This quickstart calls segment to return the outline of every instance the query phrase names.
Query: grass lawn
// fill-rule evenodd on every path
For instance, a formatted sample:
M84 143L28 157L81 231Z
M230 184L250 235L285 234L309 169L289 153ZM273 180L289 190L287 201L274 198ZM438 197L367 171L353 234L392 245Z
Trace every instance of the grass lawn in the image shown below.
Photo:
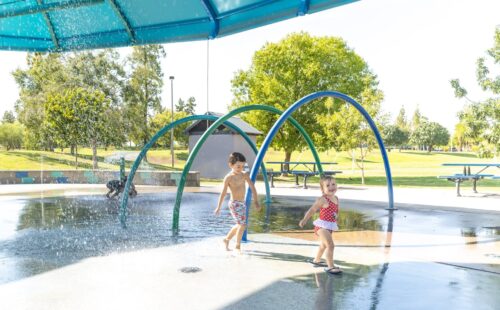
M435 176L461 173L461 167L443 167L442 163L450 162L459 163L475 163L494 162L495 160L477 158L473 153L453 153L401 151L394 150L388 153L394 186L453 187L454 183L436 178ZM68 149L52 152L22 150L0 151L0 170L38 170L75 169L75 159ZM320 159L325 162L334 162L338 164L322 167L326 170L341 170L342 174L338 175L339 183L352 185L361 184L361 174L359 169L352 161L349 155L345 152L338 152L330 151L320 153ZM384 166L379 151L374 149L368 156L365 163L365 171L366 185L386 185ZM140 150L116 150L111 148L106 150L98 149L99 169L119 170L119 166L105 161L106 157L118 153L132 152L125 164L129 169ZM152 169L163 170L172 170L170 150L150 150L147 155L148 163ZM83 148L79 151L79 169L92 169L92 153L90 148ZM175 150L174 165L174 170L182 170L188 157L188 150ZM284 161L284 153L269 149L263 161ZM309 150L304 152L292 154L291 161L313 161L313 157ZM500 187L500 180L485 179L478 182L480 187ZM500 170L491 166L485 173L500 175ZM275 180L286 182L293 182L293 177L280 177ZM279 169L279 165L266 165L267 168ZM203 182L214 183L218 180L202 179ZM313 183L317 182L317 178L312 177L309 182ZM468 182L464 182L464 186L469 186ZM478 169L471 168L473 173ZM226 161L225 157L220 159Z

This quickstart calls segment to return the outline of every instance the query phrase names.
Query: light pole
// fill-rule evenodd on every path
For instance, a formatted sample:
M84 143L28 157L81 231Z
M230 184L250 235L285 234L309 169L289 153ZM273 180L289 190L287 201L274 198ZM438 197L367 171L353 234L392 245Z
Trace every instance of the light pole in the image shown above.
M170 76L169 78L171 83L171 121L173 124L174 120L174 113L173 94L173 84L174 76ZM170 130L171 134L171 142L170 146L171 150L171 161L172 169L174 166L174 137L173 133L174 129L172 129Z

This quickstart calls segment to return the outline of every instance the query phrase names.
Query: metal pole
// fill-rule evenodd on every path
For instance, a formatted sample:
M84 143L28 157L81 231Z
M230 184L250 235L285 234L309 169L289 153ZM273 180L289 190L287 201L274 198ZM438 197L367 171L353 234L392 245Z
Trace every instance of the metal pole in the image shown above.
M174 76L170 76L169 78L171 82L171 123L175 122L174 121L174 113L173 94L173 84ZM174 134L174 130L173 128L170 130L171 134L171 141L170 145L171 153L171 163L172 169L174 166L174 137L173 132Z
M206 65L207 65L206 70L207 75L206 78L206 110L207 116L209 113L209 44L210 40L208 39L207 38L206 56L207 54ZM209 127L209 120L207 119L206 125L206 129L210 128Z

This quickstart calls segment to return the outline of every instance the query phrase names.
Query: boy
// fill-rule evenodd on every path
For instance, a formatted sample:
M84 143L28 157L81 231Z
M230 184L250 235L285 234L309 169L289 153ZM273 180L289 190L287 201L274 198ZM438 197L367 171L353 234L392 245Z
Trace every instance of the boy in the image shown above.
M230 251L229 244L230 240L236 235L236 249L239 253L241 250L241 240L246 227L246 206L244 201L245 197L245 182L248 184L252 192L254 202L257 210L261 208L258 202L257 192L253 183L244 171L246 160L242 153L234 152L229 155L228 164L232 171L226 175L224 179L223 189L220 195L217 208L214 210L215 215L219 215L222 203L223 203L228 186L231 192L231 196L228 204L230 212L236 223L231 229L223 240L226 250Z

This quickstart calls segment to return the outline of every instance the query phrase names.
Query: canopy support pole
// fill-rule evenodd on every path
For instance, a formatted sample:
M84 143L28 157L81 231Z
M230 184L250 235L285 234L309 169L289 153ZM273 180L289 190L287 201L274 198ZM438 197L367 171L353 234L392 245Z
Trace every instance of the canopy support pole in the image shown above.
M132 29L132 27L129 21L124 12L115 0L109 0L110 5L122 22L127 32L131 42L133 45L136 44L136 39L135 34Z
M51 36L51 38L55 48L55 50L59 50L60 46L59 47L59 42L55 33L52 22L47 12L42 12L42 14L46 23ZM42 0L37 0L38 5L43 5Z
M217 36L219 32L219 22L216 11L213 6L209 0L200 0L203 5L207 13L209 18L212 25L211 30L209 35L209 39L214 39L212 38L218 37Z
M309 10L310 2L310 0L301 0L299 10L297 14L299 16L303 16L307 14Z

